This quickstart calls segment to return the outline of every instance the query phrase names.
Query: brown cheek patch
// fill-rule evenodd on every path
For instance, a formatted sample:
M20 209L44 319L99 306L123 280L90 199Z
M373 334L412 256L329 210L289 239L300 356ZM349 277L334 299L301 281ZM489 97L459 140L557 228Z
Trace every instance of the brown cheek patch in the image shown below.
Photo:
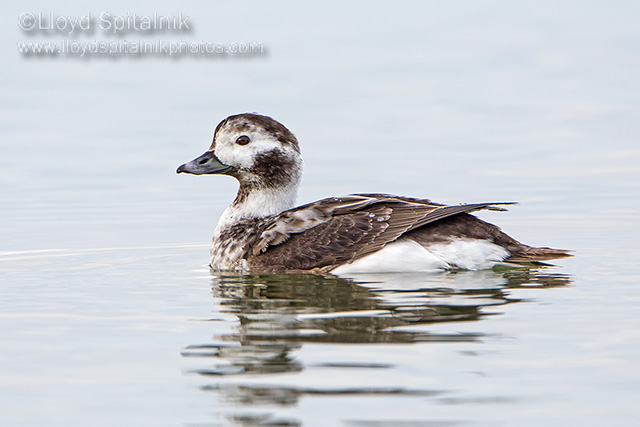
M261 177L263 183L270 187L277 188L285 185L290 182L291 178L290 172L296 168L295 162L284 154L281 150L276 149L256 156L254 165L252 171L257 175Z

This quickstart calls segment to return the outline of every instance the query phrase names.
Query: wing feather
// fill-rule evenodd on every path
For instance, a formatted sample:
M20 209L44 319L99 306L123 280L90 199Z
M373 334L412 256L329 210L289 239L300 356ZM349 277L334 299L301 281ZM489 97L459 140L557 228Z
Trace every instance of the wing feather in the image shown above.
M355 194L349 196L325 199L295 208L270 218L264 223L262 231L247 249L247 260L251 270L276 273L297 271L308 272L324 272L379 250L409 231L454 215L485 209L505 210L498 206L511 203L483 203L449 206L435 204L428 200L380 194Z

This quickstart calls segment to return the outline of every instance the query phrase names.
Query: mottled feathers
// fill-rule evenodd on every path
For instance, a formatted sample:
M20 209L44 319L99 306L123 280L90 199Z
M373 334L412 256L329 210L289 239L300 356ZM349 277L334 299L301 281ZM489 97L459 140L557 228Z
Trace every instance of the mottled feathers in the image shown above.
M486 203L446 206L425 200L381 194L357 194L345 197L325 199L296 208L270 218L266 218L261 226L261 232L245 243L245 256L250 270L271 273L294 272L306 272L323 273L382 249L387 244L402 238L408 238L424 245L458 237L474 239L486 239L506 248L518 261L543 259L569 255L562 251L551 253L545 248L532 248L516 241L500 231L497 227L480 220L467 213L483 209L505 210L499 206L510 203Z
M236 199L224 212L214 232L211 248L211 266L216 269L232 269L263 273L305 272L318 273L351 270L355 271L390 268L420 271L448 268L486 268L496 262L529 263L569 256L567 251L527 246L506 235L497 226L484 222L469 213L480 210L504 210L503 206L511 203L482 203L445 206L429 200L381 194L359 194L322 200L294 208L303 163L296 137L286 127L269 117L256 114L237 114L224 120L217 126L210 149L199 157L179 167L177 173L230 175L239 181L240 186Z

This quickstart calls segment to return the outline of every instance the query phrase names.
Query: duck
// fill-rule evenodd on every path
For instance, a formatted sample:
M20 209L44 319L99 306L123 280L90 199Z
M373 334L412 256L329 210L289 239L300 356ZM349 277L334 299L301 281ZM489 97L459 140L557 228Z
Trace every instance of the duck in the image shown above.
M302 176L303 162L298 141L292 132L273 118L255 113L243 113L230 116L221 121L215 129L210 147L204 154L177 168L177 173L200 175L226 175L234 178L240 183L235 199L223 212L215 228L210 249L210 267L215 270L230 270L256 274L326 274L343 275L363 273L425 272L452 270L480 270L502 265L524 266L537 264L543 265L549 260L572 256L570 251L525 245L506 234L497 226L480 219L471 213L482 210L503 211L514 202L498 202L445 205L426 199L378 193L365 193L326 198L296 207L296 200Z

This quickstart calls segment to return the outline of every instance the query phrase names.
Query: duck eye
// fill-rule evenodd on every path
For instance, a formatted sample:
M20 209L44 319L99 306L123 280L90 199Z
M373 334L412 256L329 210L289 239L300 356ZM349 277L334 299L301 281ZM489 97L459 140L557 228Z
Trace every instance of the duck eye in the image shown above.
M243 135L239 137L238 137L235 142L239 145L246 145L250 142L250 138L248 136L244 135Z

